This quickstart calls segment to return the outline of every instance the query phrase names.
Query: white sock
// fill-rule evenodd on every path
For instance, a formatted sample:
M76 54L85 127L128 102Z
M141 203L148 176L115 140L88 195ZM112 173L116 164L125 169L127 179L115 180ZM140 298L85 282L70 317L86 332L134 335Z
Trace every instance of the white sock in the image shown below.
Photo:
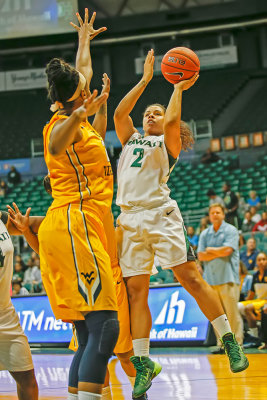
M212 321L211 322L213 326L216 330L220 338L224 336L227 333L232 332L231 329L228 319L225 313Z
M136 356L144 356L149 357L149 349L150 339L148 338L143 338L139 339L135 339L131 342L133 342L133 347L135 357Z
M101 400L112 400L112 395L110 386L106 386L108 387L104 387L102 391L102 395Z
M68 395L67 400L78 400L78 394L69 393L68 391Z
M127 375L127 377L129 380L133 389L134 386L136 377L132 377Z
M248 333L252 335L253 336L258 337L258 328L256 327L252 328L249 328Z
M102 395L100 394L93 393L84 391L79 391L78 394L78 400L100 400Z

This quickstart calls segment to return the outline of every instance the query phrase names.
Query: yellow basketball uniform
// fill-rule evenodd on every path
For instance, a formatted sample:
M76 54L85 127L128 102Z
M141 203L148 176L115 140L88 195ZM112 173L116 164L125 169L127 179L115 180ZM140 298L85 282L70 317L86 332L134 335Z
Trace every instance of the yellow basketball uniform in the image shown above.
M117 247L115 235L115 231L113 221L113 216L111 212L108 212L105 216L103 221L105 232L107 239L107 251L110 257L113 275L113 279L116 290L116 294L118 305L118 317L120 325L120 331L118 340L114 350L115 355L116 354L129 352L133 347L132 343L132 339L130 329L130 323L129 308L127 292L125 284L122 276L122 272L118 262L117 251ZM78 344L74 328L74 334L70 344L69 348L75 351L77 350Z
M113 179L111 167L102 138L87 121L81 122L80 127L83 134L82 140L69 146L66 151L56 156L52 156L48 150L50 135L56 121L69 117L55 114L43 130L44 142L44 155L47 167L49 171L53 196L54 200L48 211L46 216L38 231L42 279L55 317L67 321L83 319L86 312L104 310L117 310L117 303L110 260L106 250L107 243L102 218L110 210L113 192Z

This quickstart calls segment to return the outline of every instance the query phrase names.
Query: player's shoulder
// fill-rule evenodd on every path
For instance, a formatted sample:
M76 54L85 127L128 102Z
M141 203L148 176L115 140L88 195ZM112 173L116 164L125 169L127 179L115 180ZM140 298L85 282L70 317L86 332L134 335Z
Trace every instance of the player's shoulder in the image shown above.
M231 224L228 223L224 221L223 227L225 232L234 234L238 234L238 231L236 227Z

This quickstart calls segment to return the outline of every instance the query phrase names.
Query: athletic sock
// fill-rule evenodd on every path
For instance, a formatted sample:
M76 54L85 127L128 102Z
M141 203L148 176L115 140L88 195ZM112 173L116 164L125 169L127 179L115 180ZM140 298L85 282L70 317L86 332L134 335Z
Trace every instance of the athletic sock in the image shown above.
M101 400L112 400L112 397L111 390L110 386L106 386L108 387L104 387L102 391L102 395Z
M136 377L132 377L127 375L127 377L129 380L132 387L133 389L134 386Z
M220 338L224 336L227 333L232 332L231 329L228 319L226 315L227 314L224 314L211 321L211 323L217 332Z
M149 357L149 349L150 339L148 338L143 338L139 339L135 339L131 342L133 342L133 347L135 357L136 356L142 356Z
M78 400L78 394L69 393L68 391L68 395L67 400Z
M258 337L258 328L256 327L252 328L249 328L248 333L252 335L253 336Z
M93 393L84 391L79 391L78 394L78 400L100 400L102 395L100 394Z

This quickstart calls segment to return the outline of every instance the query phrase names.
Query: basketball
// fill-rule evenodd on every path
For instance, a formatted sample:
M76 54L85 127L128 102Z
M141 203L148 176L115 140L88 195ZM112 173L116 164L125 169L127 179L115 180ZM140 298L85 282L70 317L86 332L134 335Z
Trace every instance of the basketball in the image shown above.
M184 47L177 47L168 51L164 56L161 63L161 70L163 75L166 80L173 84L178 83L180 81L190 79L194 74L200 70L200 63L197 55L191 49Z

